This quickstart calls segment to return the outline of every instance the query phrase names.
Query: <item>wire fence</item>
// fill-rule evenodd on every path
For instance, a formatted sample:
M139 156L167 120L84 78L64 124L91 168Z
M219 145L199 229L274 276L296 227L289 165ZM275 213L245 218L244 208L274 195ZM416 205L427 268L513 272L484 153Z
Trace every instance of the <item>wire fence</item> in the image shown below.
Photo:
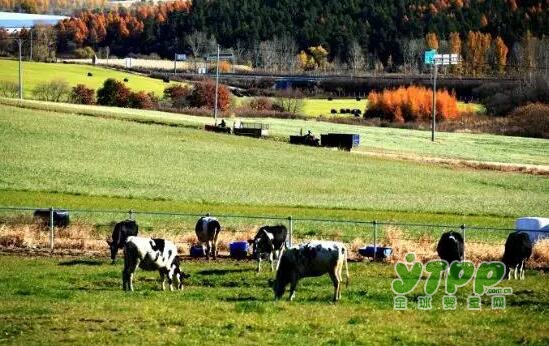
M260 226L280 224L288 229L287 245L291 246L303 241L316 239L344 241L356 253L362 247L369 246L374 248L372 259L376 260L377 247L390 247L396 257L407 251L422 252L425 259L436 253L436 246L442 233L450 231L460 232L464 239L465 247L465 257L482 258L491 252L494 257L502 255L505 241L509 233L514 232L513 228L484 227L465 225L418 223L370 220L351 220L324 218L284 216L213 214L220 221L222 228L220 235L221 249L226 248L230 241L252 239ZM140 235L170 238L183 247L189 248L197 242L194 230L196 221L206 213L151 211L48 208L20 207L0 207L0 247L30 247L53 250L60 249L107 249L104 241L110 237L115 224L126 219L136 220L139 226ZM67 212L71 223L66 227L61 227L58 220L62 212ZM42 210L41 218L35 217L35 210Z

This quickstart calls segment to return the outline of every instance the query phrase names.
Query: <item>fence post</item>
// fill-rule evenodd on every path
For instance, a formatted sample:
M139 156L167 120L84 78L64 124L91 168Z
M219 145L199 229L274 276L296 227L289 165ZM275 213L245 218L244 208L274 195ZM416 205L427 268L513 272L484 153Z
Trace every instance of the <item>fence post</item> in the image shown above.
M373 261L377 260L376 259L377 247L377 223L375 220L372 222L373 226L373 240L374 246Z
M293 233L293 221L292 216L290 216L288 217L289 229L289 237L288 239L289 247L292 247Z
M134 214L133 208L132 210L131 208L128 212L129 218L129 220L133 220Z
M465 254L466 246L466 228L465 224L463 224L459 227L461 228L463 240L464 244L463 243L464 249L464 253L463 260L467 259L466 258Z
M50 207L49 223L50 229L50 249L53 253L54 247L54 211L53 207Z

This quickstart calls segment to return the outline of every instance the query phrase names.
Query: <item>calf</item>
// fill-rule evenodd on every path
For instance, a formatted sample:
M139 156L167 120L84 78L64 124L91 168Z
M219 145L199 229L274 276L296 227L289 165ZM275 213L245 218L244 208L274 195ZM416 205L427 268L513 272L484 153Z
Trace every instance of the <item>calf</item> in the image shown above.
M195 229L196 234L199 242L202 246L206 243L206 256L209 261L210 254L215 261L217 254L217 244L219 232L222 230L220 224L216 218L212 217L208 215L200 218L197 222Z
M257 268L257 272L260 273L261 259L269 259L271 266L271 271L274 271L273 262L274 257L279 260L285 246L287 231L286 227L282 225L278 225L276 226L264 226L259 229L253 240L249 240L249 242L252 246L253 254L258 261Z
M165 280L167 279L171 290L173 290L172 283L175 278L179 283L178 288L182 290L183 284L183 279L190 276L180 271L180 263L177 254L177 248L174 243L168 240L147 238L134 236L128 237L124 247L124 268L122 276L123 282L123 289L133 291L133 277L134 273L138 267L144 270L149 271L159 270L162 290L165 290Z
M67 227L70 222L69 212L66 210L53 210L53 223L51 218L51 213L50 209L36 209L33 214L34 218L38 220L42 225L47 227L52 224L56 227Z
M118 222L115 226L112 235L112 240L107 240L110 250L112 263L116 262L115 261L118 250L123 248L126 242L126 239L130 236L138 236L138 224L133 220L123 220L125 221Z
M437 246L437 252L440 258L451 264L454 260L459 262L463 261L464 255L464 243L462 235L460 233L453 231L443 233L440 239Z
M502 260L506 267L506 277L511 280L511 270L514 270L514 278L517 279L517 271L521 280L524 280L525 276L524 267L526 262L532 253L532 244L527 233L523 232L513 232L515 233L510 233L506 241L504 254Z
M276 274L276 279L273 285L275 299L280 299L284 294L287 284L290 283L290 300L294 300L297 282L302 278L319 276L328 273L333 283L334 289L333 302L339 300L341 295L340 293L342 277L342 271L343 265L345 265L347 286L349 280L349 276L347 264L347 250L344 244L339 242L323 241L312 241L301 245L288 249L281 256Z

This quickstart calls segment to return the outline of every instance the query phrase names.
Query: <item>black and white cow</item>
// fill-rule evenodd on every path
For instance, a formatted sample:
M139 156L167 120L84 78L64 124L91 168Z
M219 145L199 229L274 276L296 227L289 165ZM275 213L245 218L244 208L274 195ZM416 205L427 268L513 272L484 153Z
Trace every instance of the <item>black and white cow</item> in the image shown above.
M215 218L208 215L199 219L195 227L195 231L200 245L204 246L206 243L206 256L208 260L211 255L215 261L217 254L217 248L218 236L221 230L220 222Z
M271 271L274 271L273 261L276 257L278 261L285 247L287 234L287 230L285 226L281 225L275 226L264 226L259 229L253 240L248 241L252 245L253 255L258 261L257 272L260 272L261 260L264 259L269 259L271 266Z
M112 262L113 264L115 261L118 250L123 248L125 244L126 240L130 236L138 236L138 224L133 220L123 220L125 221L118 222L115 226L112 235L112 240L107 240L110 249Z
M446 261L450 264L454 261L458 261L459 262L463 261L464 255L464 243L462 235L460 233L453 231L443 233L440 239L437 246L437 252L440 258Z
M122 276L123 280L123 289L133 291L133 277L134 273L138 267L147 271L153 271L158 270L160 274L161 284L162 290L165 290L165 280L167 279L171 290L173 290L172 284L175 279L179 282L178 288L182 290L183 284L183 279L190 276L181 271L179 259L177 256L177 248L174 243L168 240L147 238L134 236L128 237L124 247L124 268Z
M347 264L347 250L344 244L339 242L325 241L312 241L296 247L293 247L285 250L280 259L273 287L275 299L280 299L284 294L287 285L290 284L290 300L294 300L297 283L301 278L319 276L328 273L333 283L334 289L333 302L339 300L341 295L342 270L344 265L346 272L346 282L348 286L349 276Z
M502 261L506 267L506 277L511 280L511 270L514 270L514 278L517 279L517 272L521 280L524 280L525 276L524 266L526 261L528 260L532 253L532 244L527 233L523 232L514 232L509 234L505 244L505 249Z

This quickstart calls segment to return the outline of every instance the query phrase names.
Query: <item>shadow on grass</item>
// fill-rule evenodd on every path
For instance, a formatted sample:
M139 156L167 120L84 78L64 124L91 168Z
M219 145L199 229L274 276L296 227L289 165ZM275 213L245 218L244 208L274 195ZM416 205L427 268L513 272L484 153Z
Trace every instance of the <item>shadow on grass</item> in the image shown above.
M197 274L204 275L224 275L234 273L238 273L254 271L254 269L250 268L251 269L245 268L247 269L220 269L202 270L197 272Z
M222 298L221 300L228 302L243 302L256 301L260 301L257 297L249 296L244 296L240 297L230 297Z
M60 262L58 266L73 266L80 265L95 266L99 266L103 264L103 262L98 260L78 259L74 260L72 260Z

